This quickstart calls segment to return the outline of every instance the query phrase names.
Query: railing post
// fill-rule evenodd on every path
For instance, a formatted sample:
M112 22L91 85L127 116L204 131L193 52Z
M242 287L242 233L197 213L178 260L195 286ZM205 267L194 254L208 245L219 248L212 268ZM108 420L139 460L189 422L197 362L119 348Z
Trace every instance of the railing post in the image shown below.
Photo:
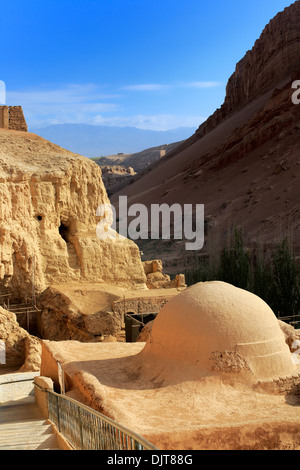
M61 432L60 419L59 404L59 397L57 394L56 398L57 414L57 425L59 432Z
M81 414L80 407L78 407L78 420L79 424L80 438L80 442L81 450L83 450L83 436L82 425Z
M139 450L139 451L143 449L141 444L136 441L134 442L135 446L134 444L134 450Z
M50 395L47 391L53 391L53 382L51 378L40 376L38 376L34 378L34 385L35 401L39 406L41 408L44 415L48 420L50 411L49 406L49 400Z

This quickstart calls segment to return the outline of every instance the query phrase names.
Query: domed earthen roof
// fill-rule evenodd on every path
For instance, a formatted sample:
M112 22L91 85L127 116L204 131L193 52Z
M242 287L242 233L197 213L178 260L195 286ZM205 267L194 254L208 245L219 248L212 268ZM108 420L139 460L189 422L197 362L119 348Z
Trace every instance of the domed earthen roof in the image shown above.
M250 371L260 378L265 378L290 374L295 370L290 351L286 344L284 335L280 328L277 318L271 309L262 299L251 293L223 282L215 281L196 284L172 299L162 308L154 322L150 339L146 345L144 352L155 355L159 355L164 359L184 361L210 371L231 372Z

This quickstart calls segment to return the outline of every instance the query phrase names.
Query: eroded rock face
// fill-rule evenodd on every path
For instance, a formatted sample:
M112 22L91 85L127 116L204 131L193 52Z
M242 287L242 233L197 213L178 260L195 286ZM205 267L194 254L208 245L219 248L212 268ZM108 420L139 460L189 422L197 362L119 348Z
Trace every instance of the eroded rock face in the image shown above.
M108 192L113 192L114 188L119 186L121 184L129 184L129 182L136 173L132 167L126 167L119 165L110 165L100 166L102 171L102 177L104 185Z
M284 334L286 343L289 347L292 353L295 349L299 350L300 338L300 330L297 330L291 325L279 320L279 325L281 329Z
M34 283L37 294L53 283L77 281L96 282L104 281L135 286L144 286L145 276L138 249L134 243L126 239L99 239L95 231L100 219L96 215L97 207L101 204L110 204L101 177L101 171L98 165L86 158L67 151L35 135L0 130L0 219L1 223L0 240L0 289L7 288L22 297L31 295Z
M145 274L147 278L147 286L149 289L172 288L186 288L185 279L185 274L180 274L175 276L175 279L171 280L170 276L166 274L163 274L163 265L162 260L152 260L143 262L144 270Z
M122 325L122 316L117 312L113 312L111 304L97 311L87 312L87 308L76 304L76 301L67 295L60 292L51 286L42 293L39 298L39 305L41 309L41 336L46 339L59 341L66 340L75 340L83 342L103 341L109 336L117 336L121 329ZM93 294L87 293L87 298Z

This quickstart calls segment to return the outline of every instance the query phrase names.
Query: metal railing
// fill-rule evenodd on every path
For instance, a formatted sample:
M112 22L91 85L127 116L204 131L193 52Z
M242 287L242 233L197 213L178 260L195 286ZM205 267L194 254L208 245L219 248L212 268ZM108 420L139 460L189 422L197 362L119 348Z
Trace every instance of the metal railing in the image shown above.
M76 450L157 450L157 448L141 436L121 425L111 419L73 399L56 393L47 389L49 420L55 424L59 431L69 442Z
M37 307L35 303L35 299L26 299L26 301L21 303L11 303L10 300L11 294L0 294L0 306L16 315L17 320L20 325L30 333L33 331L34 334L38 330L39 316L41 312Z

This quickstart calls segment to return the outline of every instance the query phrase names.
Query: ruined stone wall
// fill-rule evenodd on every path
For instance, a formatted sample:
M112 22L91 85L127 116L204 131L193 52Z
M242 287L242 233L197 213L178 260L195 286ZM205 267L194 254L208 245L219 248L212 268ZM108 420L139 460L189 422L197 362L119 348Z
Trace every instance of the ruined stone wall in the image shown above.
M27 124L24 116L23 111L21 106L0 106L0 128L8 129L27 132L28 128L27 129Z
M167 303L171 296L143 297L130 298L126 298L125 303L123 298L112 303L112 310L116 313L121 315L125 312L125 313L130 312L134 312L135 314L142 313L151 313L155 312L156 313Z
M0 128L3 128L8 129L9 127L9 111L7 106L0 106Z
M9 129L27 132L27 126L23 111L21 106L10 106L9 109Z
M254 388L259 391L263 391L268 393L281 394L296 395L300 395L300 374L296 373L295 374L268 380L269 381L259 381Z

